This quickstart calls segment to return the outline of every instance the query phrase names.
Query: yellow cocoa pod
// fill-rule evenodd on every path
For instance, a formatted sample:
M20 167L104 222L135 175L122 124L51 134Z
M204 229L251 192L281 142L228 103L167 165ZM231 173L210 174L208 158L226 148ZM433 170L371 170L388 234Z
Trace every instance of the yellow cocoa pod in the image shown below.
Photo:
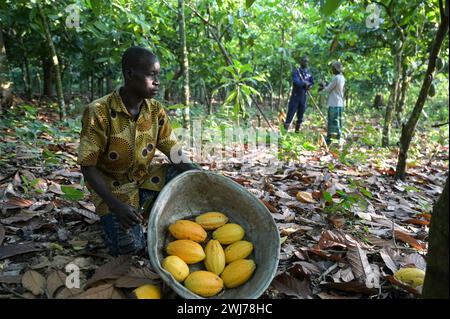
M228 222L228 217L225 215L219 212L208 212L197 216L195 220L197 224L201 225L205 230L213 230L218 228L224 225Z
M213 239L217 240L222 244L226 245L231 244L242 239L244 237L245 233L244 229L239 225L235 223L228 223L215 230L213 233Z
M217 275L221 274L225 267L225 256L224 251L219 241L213 239L208 242L205 248L205 252L206 256L204 263L207 270Z
M225 260L227 264L228 264L236 260L243 259L247 257L252 253L253 249L253 245L251 242L242 240L240 241L234 242L234 243L225 248L224 252L225 254Z
M186 240L178 240L170 242L166 247L166 251L168 255L173 255L177 256L181 259L188 264L196 263L201 261L205 259L205 254L203 249L201 245L191 240Z
M185 279L189 274L189 268L188 266L180 257L172 255L167 257L163 260L162 267L166 270L172 274L176 281L181 282L185 280Z
M184 283L185 287L191 291L203 297L208 297L213 296L219 293L223 288L223 280L218 276L212 272L206 271L200 270L202 271L196 271L191 273L186 279Z
M241 259L233 262L226 266L224 270L221 275L223 281L226 288L234 288L239 286L243 284L249 280L256 268L256 266L253 260L245 259Z
M198 224L192 221L186 220L179 220L169 226L169 232L177 239L187 239L192 240L196 242L202 242L206 239L207 235L206 231Z
M425 274L426 273L422 270L417 268L403 268L394 273L394 278L414 288L418 286L423 285Z
M133 290L133 295L138 299L161 299L161 292L159 287L155 285L150 284L146 284L146 285L141 286Z

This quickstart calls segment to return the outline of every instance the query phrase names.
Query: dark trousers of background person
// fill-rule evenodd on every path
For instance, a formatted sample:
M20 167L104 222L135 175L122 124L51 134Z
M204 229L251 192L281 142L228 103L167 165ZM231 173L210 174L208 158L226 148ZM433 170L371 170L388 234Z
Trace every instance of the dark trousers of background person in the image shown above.
M306 93L302 93L294 92L291 96L288 106L288 111L286 117L285 126L284 124L285 129L288 129L296 113L297 113L297 121L295 125L295 130L298 131L303 121L303 117L306 110L307 104L307 97Z

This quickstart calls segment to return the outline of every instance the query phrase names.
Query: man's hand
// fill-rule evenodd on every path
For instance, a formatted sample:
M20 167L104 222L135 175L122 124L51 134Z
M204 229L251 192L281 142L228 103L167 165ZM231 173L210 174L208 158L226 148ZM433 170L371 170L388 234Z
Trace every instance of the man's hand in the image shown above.
M312 83L308 81L305 81L305 86L306 90L308 90L312 87Z
M318 90L319 92L323 90L325 86L325 84L326 83L322 82L318 84L320 85L319 86Z
M143 219L141 215L132 207L129 205L120 202L120 203L116 204L110 208L111 213L115 214L119 222L122 226L122 227L126 229L130 228L135 224L140 223L138 224L142 223Z

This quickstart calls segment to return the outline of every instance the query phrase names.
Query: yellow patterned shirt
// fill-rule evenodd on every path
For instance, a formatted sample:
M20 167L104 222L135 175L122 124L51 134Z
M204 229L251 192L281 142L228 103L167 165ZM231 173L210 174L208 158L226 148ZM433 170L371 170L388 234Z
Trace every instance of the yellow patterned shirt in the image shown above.
M77 163L82 166L96 166L100 171L107 186L118 199L136 208L139 206L139 188L160 191L164 185L165 179L165 166L157 165L150 165L157 149L169 157L171 148L176 144L176 139L173 135L168 116L159 102L152 99L146 99L142 105L138 118L134 121L123 103L118 90L90 103L84 110ZM98 215L102 216L109 212L108 207L101 197L97 195L87 182Z

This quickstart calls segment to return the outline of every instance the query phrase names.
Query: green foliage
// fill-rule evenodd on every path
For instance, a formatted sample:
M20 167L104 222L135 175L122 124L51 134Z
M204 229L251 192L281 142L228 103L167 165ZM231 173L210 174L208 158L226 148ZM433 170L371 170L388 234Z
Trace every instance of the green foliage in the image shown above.
M241 117L245 120L248 118L247 107L251 105L253 96L260 96L260 93L251 86L256 86L257 83L265 81L264 77L257 74L255 75L249 75L252 71L251 65L247 64L243 65L235 59L232 66L223 67L219 69L219 73L223 75L220 83L224 83L214 91L216 92L220 89L228 88L229 90L223 106L224 106L226 110L232 108L232 114L234 119L239 123L239 117Z
M80 190L70 186L61 185L61 191L64 193L64 197L69 200L76 201L82 200L83 199L85 194Z

